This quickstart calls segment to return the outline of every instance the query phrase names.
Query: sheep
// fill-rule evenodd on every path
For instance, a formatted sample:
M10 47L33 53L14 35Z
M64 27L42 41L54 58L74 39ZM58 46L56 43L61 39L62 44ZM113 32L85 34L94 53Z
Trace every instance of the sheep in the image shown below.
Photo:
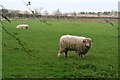
M21 24L16 27L17 28L24 29L28 29L29 25L27 24Z
M82 59L84 55L88 52L91 47L92 43L92 39L84 37L75 36L71 35L64 35L62 36L61 36L59 44L60 45L58 53L58 57L60 57L60 56L64 51L66 58L67 56L67 52L70 51L76 51L78 55L79 55Z

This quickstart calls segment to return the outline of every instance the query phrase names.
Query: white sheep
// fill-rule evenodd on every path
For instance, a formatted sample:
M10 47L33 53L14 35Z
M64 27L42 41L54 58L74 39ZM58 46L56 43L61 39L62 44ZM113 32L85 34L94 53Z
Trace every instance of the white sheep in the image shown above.
M16 27L17 28L24 29L28 29L29 25L27 24L21 24Z
M92 40L89 38L76 36L68 35L64 35L62 36L61 36L59 44L60 46L58 53L58 57L60 57L60 56L64 51L66 58L67 56L67 52L70 51L76 51L78 55L82 58L89 50L90 49L92 44Z

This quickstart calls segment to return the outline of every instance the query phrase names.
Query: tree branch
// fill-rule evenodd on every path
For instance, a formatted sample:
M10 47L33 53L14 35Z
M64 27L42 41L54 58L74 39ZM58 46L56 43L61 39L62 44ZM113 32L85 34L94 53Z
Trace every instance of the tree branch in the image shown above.
M117 26L116 28L113 23L109 21L104 19L105 22L110 24L112 26L119 30L120 30Z
M27 5L27 3L23 1L28 8L35 17L39 20L47 25L49 25L50 27L51 24L47 22L46 21L39 18L29 6L30 4L30 3L29 1Z
M1 26L4 31L17 41L20 46L21 44L21 46L25 51L26 52L31 56L37 58L39 58L30 54L32 53L29 52L29 50L27 50L21 41L16 37L10 33L5 29L3 25Z

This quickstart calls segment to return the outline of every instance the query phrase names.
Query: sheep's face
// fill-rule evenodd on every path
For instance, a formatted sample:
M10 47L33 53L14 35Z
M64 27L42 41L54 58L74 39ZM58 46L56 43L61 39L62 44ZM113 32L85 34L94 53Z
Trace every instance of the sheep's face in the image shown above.
M89 38L87 38L83 40L83 44L84 43L86 47L90 48L92 44L92 40Z

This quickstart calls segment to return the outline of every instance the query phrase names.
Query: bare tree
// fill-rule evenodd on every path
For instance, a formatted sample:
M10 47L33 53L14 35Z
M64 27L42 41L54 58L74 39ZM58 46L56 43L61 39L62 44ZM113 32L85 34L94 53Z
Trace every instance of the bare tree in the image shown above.
M42 15L42 9L44 8L40 7L39 9L37 8L34 9L35 14L40 15Z
M57 9L57 10L53 12L54 14L57 18L58 20L62 14L63 13L59 10L61 9Z
M66 13L61 14L64 16L68 16L68 15L67 11Z
M8 10L8 13L11 14L12 17L17 17L17 15L21 12L18 10ZM10 16L9 15L9 17L10 17Z
M45 10L42 12L46 15L48 15L49 14L47 10Z
M46 18L48 15L49 14L47 10L44 10L43 12Z
M110 14L111 15L115 17L116 15L117 17L117 11L113 10L112 10Z
M77 15L77 13L75 12L73 12L70 14L73 16L71 17L75 19Z
M35 7L34 12L37 16L38 15L40 14L39 10L36 8Z
M30 12L29 11L25 11L22 13L26 14L30 14Z

